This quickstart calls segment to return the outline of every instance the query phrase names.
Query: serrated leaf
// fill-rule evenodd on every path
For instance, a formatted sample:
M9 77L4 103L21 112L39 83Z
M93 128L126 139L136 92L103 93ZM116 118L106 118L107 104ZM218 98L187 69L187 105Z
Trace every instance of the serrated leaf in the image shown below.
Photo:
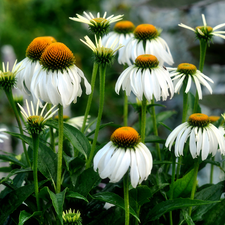
M101 201L110 203L123 209L125 209L124 206L124 199L122 198L118 195L114 193L110 192L102 192L98 193L92 196L95 199ZM130 207L130 214L133 215L140 223L140 221L137 215L134 210Z
M86 136L79 131L79 130L72 126L68 124L64 123L63 126L63 128L64 136L68 139L75 149L84 155L86 160L89 155L91 148L90 144ZM45 124L51 127L58 129L58 125L57 121L50 121L50 120L45 123Z
M83 200L87 202L88 202L87 198L86 198L82 195L76 192L70 191L68 193L67 191L66 198L74 198Z
M32 214L28 213L24 210L20 212L19 219L19 224L17 225L23 225L26 221L35 216L38 216L42 214L41 212L35 212Z
M51 199L52 201L53 206L56 212L61 223L62 224L63 224L63 220L62 216L63 210L64 201L66 192L67 189L65 189L61 192L56 194L51 191L47 188L48 191Z
M185 198L180 198L178 199L169 200L162 202L161 202L158 204L152 209L151 209L147 215L147 221L145 222L153 221L159 218L166 213L173 210L180 209L186 207L190 207L200 205L213 204L219 202L217 201L207 201L195 199L193 200L188 198L184 199Z
M194 180L194 169L191 170L191 171L181 178L176 180L174 183L173 192L173 198L184 197L191 192ZM172 195L171 194L171 188L168 193L168 196Z

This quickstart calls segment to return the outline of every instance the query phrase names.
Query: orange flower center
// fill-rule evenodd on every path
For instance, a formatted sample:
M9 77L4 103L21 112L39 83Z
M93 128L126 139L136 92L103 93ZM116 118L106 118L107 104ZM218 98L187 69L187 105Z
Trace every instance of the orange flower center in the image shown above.
M123 34L131 33L133 32L135 28L134 24L130 21L119 21L121 22L117 22L114 27L115 32L120 33L125 33Z
M158 31L155 26L154 26L150 24L140 24L142 25L138 25L134 31L134 34L137 39L142 40L146 40L155 38L159 35Z
M159 62L157 58L153 55L147 54L142 54L144 55L139 55L135 60L135 65L140 68L153 68L158 66Z
M219 120L221 118L218 116L209 116L210 123L211 122L215 122Z
M188 121L191 126L198 127L203 127L207 126L210 122L209 117L207 115L200 113L197 113L193 114L190 116Z
M48 46L56 41L53 37L49 36L46 36L42 37L38 37L33 40L29 45L26 50L26 57L30 58L33 61L39 60L41 56L41 55L46 48Z
M178 72L183 73L186 75L192 75L196 73L197 69L195 65L187 63L182 63L178 65L177 70Z
M45 69L55 71L55 70L59 70L64 71L62 70L66 69L75 63L75 58L73 54L69 48L65 45L62 43L56 42L58 43L54 43L48 46L43 53L40 59L40 63L42 64Z
M111 136L111 140L116 146L124 148L132 148L136 146L140 141L140 136L136 130L131 127L121 127L114 131L114 132Z

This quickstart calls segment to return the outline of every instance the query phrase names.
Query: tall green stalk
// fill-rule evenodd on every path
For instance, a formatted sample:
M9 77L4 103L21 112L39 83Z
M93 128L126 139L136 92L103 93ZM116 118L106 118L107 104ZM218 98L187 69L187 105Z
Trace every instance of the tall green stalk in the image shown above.
M124 122L124 126L127 126L128 124L128 95L127 97L125 90L124 92L124 112L123 116Z
M93 97L94 89L95 89L95 85L96 77L98 69L98 63L94 62L93 67L91 82L91 94L89 95L87 104L86 108L83 122L81 130L82 133L84 133L85 128L87 119L89 114L92 101Z
M105 85L106 66L101 64L99 68L100 82L100 89L99 87L100 92L99 105L98 115L95 132L94 139L92 145L91 151L88 160L87 158L86 169L90 168L95 151L98 135L101 122L102 115L103 111L104 103Z
M35 190L35 194L37 205L38 211L40 211L39 195L38 180L38 157L39 141L39 134L32 134L33 142L33 159L34 157L33 166L33 172L34 182Z
M142 143L145 143L145 139L146 123L146 116L147 104L147 100L143 94L142 106L142 110L141 114L142 112L141 117L142 115L141 120L141 139Z
M20 115L19 114L15 103L13 97L11 88L10 90L5 90L6 95L11 106L14 112L17 123L21 134L23 135L23 131L22 126L20 119ZM32 167L31 166L31 165L28 154L25 143L26 142L22 141L23 148L27 162L28 166Z
M129 209L129 174L128 172L124 175L123 180L124 195L124 199L125 215L125 225L129 225L130 216Z
M203 70L205 59L207 47L207 43L204 39L200 39L200 56L199 69L202 73L203 71ZM199 98L197 90L196 91L194 106L193 113L197 113L198 111L198 106Z
M156 116L154 103L154 99L152 98L151 102L152 106L151 109L152 107L152 113L153 127L154 135L157 136L158 136L158 132L157 121ZM161 156L160 147L159 143L156 143L156 148L158 155L159 160L161 161L162 160Z
M194 168L194 180L193 184L190 198L193 199L194 199L195 191L196 193L197 182L197 178L199 166L199 162L197 158L195 161ZM189 216L191 216L192 208L193 207L189 207Z
M63 106L59 104L58 107L59 108L58 115L58 125L59 129L58 131L59 135L58 142L58 156L57 173L57 180L56 189L56 193L60 193L61 189L61 184L62 168L62 162L63 146Z

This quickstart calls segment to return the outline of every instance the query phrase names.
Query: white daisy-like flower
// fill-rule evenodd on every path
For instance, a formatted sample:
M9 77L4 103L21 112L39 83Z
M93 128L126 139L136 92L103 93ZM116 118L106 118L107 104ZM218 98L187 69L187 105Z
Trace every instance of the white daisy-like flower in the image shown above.
M199 97L199 99L202 99L202 92L201 85L205 86L209 91L212 95L212 89L208 82L214 83L213 80L208 77L202 73L198 70L197 69L195 65L187 63L180 63L177 68L173 68L167 67L167 68L170 73L171 78L173 78L172 80L176 81L175 82L174 87L175 85L175 93L179 93L180 90L185 80L187 81L187 85L185 91L185 93L188 93L191 87L192 80L193 82L194 80Z
M104 46L111 45L114 41L118 39L118 44L125 46L129 39L134 36L133 32L135 28L134 24L130 21L120 21L116 23L114 27L114 31L110 32L102 38L102 43ZM118 53L118 61L121 65L122 63L122 59L124 48L125 47L123 47L119 49Z
M10 72L9 66L9 62L5 65L3 61L2 66L2 72L0 69L0 87L1 87L5 90L9 90L13 88L16 84L17 80L16 77L18 73L22 70L21 65L17 65L17 61L16 60L11 70Z
M183 155L184 146L189 137L189 146L190 152L193 158L195 158L201 155L202 160L205 160L210 153L214 157L218 150L224 155L225 153L225 145L224 138L221 132L212 124L211 124L208 116L204 114L199 113L195 113L190 116L188 122L183 123L177 127L171 132L166 141L165 146L169 148L170 152L174 141L175 143L175 156L178 157Z
M98 64L107 64L111 63L113 58L118 50L123 46L119 44L118 43L118 39L115 39L113 43L108 43L105 45L102 44L102 41L100 37L98 40L95 34L95 45L88 36L86 36L84 37L85 41L81 39L80 40L92 50L95 56L95 59Z
M40 64L36 66L36 69L32 79L31 86L32 95L36 98L55 105L61 104L64 108L65 107L69 106L72 102L76 103L78 95L80 97L82 93L81 84L81 78L83 78L86 89L86 94L91 94L91 87L85 77L83 73L75 64L75 58L73 54L67 46L62 43L56 42L48 46L43 53L40 59Z
M162 38L160 36L161 31L159 30L154 26L150 24L140 24L142 25L138 25L134 31L134 37L130 38L125 47L124 48L123 56L122 56L121 60L123 64L128 64L130 67L135 60L139 55L146 54L150 54L154 55L159 59L157 60L162 61L162 65L165 62L170 65L174 63L170 50L165 40Z
M20 106L21 112L21 113L27 122L28 128L28 129L32 134L35 133L39 134L44 128L44 123L54 115L59 109L57 107L57 109L53 111L53 110L56 106L55 104L44 116L43 114L46 107L48 103L45 104L41 111L41 113L39 113L40 106L40 102L38 99L35 111L32 100L29 107L28 101L26 99L26 110L18 103L19 108ZM27 109L27 113L26 111Z
M112 183L118 182L125 174L130 168L130 174L131 184L134 188L143 181L147 179L151 172L153 164L152 156L148 148L140 141L140 137L136 130L130 127L121 127L114 131L111 137L111 141L106 144L103 148L98 151L94 158L94 170L98 172L101 178L104 179L108 177Z
M103 17L101 17L99 12L98 12L96 17L95 18L91 12L88 13L84 12L85 17L78 14L76 14L77 18L75 17L70 17L68 18L74 21L83 23L88 24L91 31L99 37L100 37L105 33L107 32L110 24L121 20L123 16L124 15L119 15L114 17L114 15L107 17L106 18L107 12L104 13Z
M8 139L8 137L4 134L1 133L7 131L5 128L0 128L0 143L3 143L5 141L2 139Z
M116 93L119 94L120 89L122 86L122 90L126 91L126 95L130 97L131 90L137 98L142 102L143 94L149 102L155 97L156 101L160 101L161 97L164 102L169 96L172 98L174 94L174 87L168 71L164 68L155 56L147 54L143 55L139 55L136 59L134 65L130 66L126 69L123 72L119 77L116 83L115 88Z
M39 62L41 56L43 52L46 48L48 46L52 43L56 42L56 41L53 37L49 36L45 36L41 37L38 37L33 40L29 45L27 48L26 53L26 58L17 64L20 65L23 70L18 73L16 77L17 81L17 86L23 93L27 94L31 94L31 82L35 69L36 65L40 63Z
M225 31L216 31L219 29L225 26L225 23L220 24L214 27L207 26L206 20L204 14L202 14L203 26L197 26L195 29L182 23L177 25L179 26L188 29L196 33L197 38L200 39L205 39L206 42L211 41L211 40L213 36L217 36L222 38L225 39L225 35L222 34L225 34Z

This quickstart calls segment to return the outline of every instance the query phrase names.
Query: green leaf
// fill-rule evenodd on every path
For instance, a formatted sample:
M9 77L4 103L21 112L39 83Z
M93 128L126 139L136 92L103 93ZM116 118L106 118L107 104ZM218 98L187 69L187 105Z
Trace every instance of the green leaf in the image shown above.
M89 155L91 148L90 144L88 140L85 135L82 134L79 130L72 126L68 124L64 123L63 125L63 129L64 135L70 142L74 147L75 149L84 155L86 159ZM58 129L58 125L57 121L51 120L53 121L48 120L45 124L51 127Z
M194 199L194 200L188 198L184 199L185 198L181 198L177 199L169 200L161 202L158 204L152 209L151 209L147 215L147 222L156 220L166 213L173 210L180 209L186 207L188 207L200 205L213 204L219 201L206 201Z
M98 173L93 170L93 168L90 168L84 171L78 176L75 187L73 191L78 193L84 196L87 196L88 194L92 189L94 187L99 183L101 179L98 174Z
M220 200L220 198L222 194L224 191L224 181L217 183L203 189L195 194L195 199L208 200L214 201L215 200ZM211 204L213 205L205 205L201 206L193 207L192 212L192 217L193 221L199 221L203 219L204 215L208 214L206 213L216 204Z
M184 220L178 225L181 225L185 220L187 224L190 225L195 225L195 224L192 219L190 215L189 217L188 210L186 210L182 209L182 214L184 218Z
M56 212L61 223L62 225L63 223L63 217L62 219L63 209L64 202L66 191L68 189L65 189L61 192L56 194L51 191L48 189L47 189L49 193L50 197L52 201L53 206Z
M144 185L138 185L140 186L136 186L138 187L131 190L130 191L130 196L132 196L138 204L140 206L141 206L146 203L150 201L149 200L152 196L153 195L151 190L148 186Z
M100 125L99 130L100 130L109 125L112 125L113 123L114 122L110 122L108 123L107 123ZM86 136L89 137L96 132L95 131L95 130L92 131Z
M173 198L184 197L188 195L191 192L194 180L194 169L191 170L191 171L181 178L175 181L174 183L173 194ZM169 190L168 195L169 197L171 194L171 190Z
M41 212L35 212L32 214L28 213L24 210L20 212L19 219L19 224L17 225L23 225L26 221L35 216L38 216L42 214Z
M87 202L88 202L87 198L86 198L82 195L76 192L70 191L68 193L67 191L66 198L74 198L83 200Z
M0 201L0 205L5 207L0 207L0 222L5 221L9 215L13 212L34 192L34 185L32 184L30 184L19 188L14 191L13 191L8 194ZM46 182L47 181L43 181L39 183L39 187L40 186Z
M51 180L54 181L53 184L56 182L57 166L57 157L56 153L53 152L52 149L47 146L45 142L44 144L40 139L39 143L38 160L38 168L39 170L46 178ZM33 139L30 137L16 133L7 132L14 136L18 138L19 138L25 142L32 148L33 148Z
M95 199L101 201L110 203L123 209L125 209L124 206L124 202L123 198L122 198L118 195L114 193L108 192L101 192L99 193L98 193L92 196ZM140 223L140 221L137 215L134 210L130 207L130 214L132 214Z
M224 211L225 207L225 199L223 199L223 200L215 205L211 210L206 213L208 214L205 214L204 219L204 225L220 225L224 224L225 219L225 215Z
M8 162L13 162L13 163L22 167L27 167L25 165L16 158L12 156L6 155L0 155L0 159L1 159ZM10 134L12 133L6 132Z

